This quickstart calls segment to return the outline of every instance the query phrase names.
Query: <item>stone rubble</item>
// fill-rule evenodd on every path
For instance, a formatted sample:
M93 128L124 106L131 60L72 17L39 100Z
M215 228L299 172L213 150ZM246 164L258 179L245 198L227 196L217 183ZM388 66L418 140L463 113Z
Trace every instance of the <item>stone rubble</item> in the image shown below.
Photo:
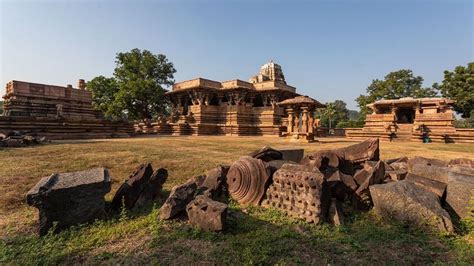
M46 143L47 141L45 137L39 137L31 135L28 135L20 131L12 131L6 134L1 134L0 132L0 147L8 147L10 148L23 147L41 144Z
M165 220L177 218L187 219L191 225L205 230L218 231L225 230L229 196L243 207L251 205L278 209L295 218L318 224L326 221L337 226L344 223L343 206L357 210L368 210L373 207L376 214L387 220L396 220L407 225L453 233L453 222L445 208L452 210L456 216L463 218L468 216L469 201L474 195L474 179L473 160L457 159L449 162L421 157L410 158L404 157L381 161L378 138L369 140L343 148L331 150L323 150L304 156L304 151L298 148L276 149L267 146L240 158L229 166L220 165L207 171L204 175L194 176L182 184L174 186L159 212L159 219ZM28 203L40 209L40 234L44 235L51 227L53 221L58 221L61 229L73 224L89 222L104 213L104 194L110 190L110 179L106 169L92 170L76 173L57 174L43 179L27 194ZM158 199L168 175L166 169L160 168L154 172L150 162L141 165L120 187L113 198L111 206L112 210L118 210L123 206L128 209L143 206ZM70 208L63 203L69 200L78 202L75 208Z
M155 200L161 192L162 186L166 180L168 175L167 170L161 168L154 172L151 163L146 163L139 166L135 172L120 186L113 198L111 206L113 210L120 210L123 206L128 209L132 209L135 207L143 206Z

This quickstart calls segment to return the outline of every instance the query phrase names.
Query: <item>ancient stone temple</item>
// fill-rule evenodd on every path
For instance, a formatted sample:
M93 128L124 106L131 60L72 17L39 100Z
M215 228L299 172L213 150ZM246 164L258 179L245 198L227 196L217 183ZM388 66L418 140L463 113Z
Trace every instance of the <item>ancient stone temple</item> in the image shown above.
M456 130L453 124L454 118L453 107L454 101L446 98L414 98L408 97L399 99L387 100L380 100L367 105L373 113L366 115L365 126L360 130L350 130L346 132L347 136L352 138L371 137L378 137L383 139L398 140L412 140L419 141L428 138L432 141L440 141L451 142L450 138L463 138Z
M81 78L78 82L78 88L73 88L71 84L66 87L12 80L6 84L6 93L3 97L4 101L4 111L2 116L0 116L0 133L7 134L12 131L22 131L27 133L41 136L45 136L52 139L107 138L105 137L127 136L134 133L133 126L127 122L107 121L101 118L101 114L93 109L91 92L86 89L86 83Z
M287 116L283 107L276 105L279 102L299 95L294 87L287 85L281 66L272 61L262 66L258 74L250 78L248 82L239 79L221 82L200 78L176 83L166 95L172 104L172 115L170 119L163 119L158 123L154 123L148 128L159 134L187 135L280 135L286 131ZM141 131L147 130L142 126Z
M92 103L91 93L85 89L85 81L81 79L78 82L79 89L74 89L71 84L63 87L52 85L39 84L13 80L7 83L6 88L6 94L2 97L5 99L4 116L40 117L59 118L83 120L96 120L96 113L92 107Z

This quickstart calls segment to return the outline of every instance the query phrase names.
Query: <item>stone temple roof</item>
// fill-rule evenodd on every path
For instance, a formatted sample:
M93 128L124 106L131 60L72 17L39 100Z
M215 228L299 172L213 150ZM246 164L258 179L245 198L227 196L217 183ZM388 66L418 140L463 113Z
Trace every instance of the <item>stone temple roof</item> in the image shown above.
M376 105L389 105L396 104L394 105L401 104L412 104L431 105L442 104L451 105L455 103L455 101L447 98L436 97L426 98L421 98L403 97L405 98L393 99L384 99L376 101L373 103L367 105L368 107Z
M220 90L239 89L243 89L256 91L277 90L281 90L290 92L296 95L296 88L283 83L271 80L257 83L252 83L236 79L237 80L233 80L221 82L202 78L198 78L186 81L179 82L173 85L171 92L167 92L167 94L171 94L189 90L203 89L212 90Z
M291 98L278 103L278 105L283 106L289 106L293 105L298 106L308 106L312 107L321 108L326 107L325 105L314 99L308 96L296 96L298 97Z

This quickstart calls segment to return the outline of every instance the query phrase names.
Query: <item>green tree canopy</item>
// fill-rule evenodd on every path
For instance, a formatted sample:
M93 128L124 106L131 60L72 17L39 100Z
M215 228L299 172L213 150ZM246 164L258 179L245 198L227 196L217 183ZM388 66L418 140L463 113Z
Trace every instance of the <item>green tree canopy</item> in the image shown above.
M413 97L417 98L424 97L433 97L437 95L437 91L432 88L422 88L423 78L420 76L414 76L412 71L407 69L403 69L393 72L391 72L384 77L384 80L375 79L366 89L367 95L360 95L356 100L361 110L361 118L364 119L367 113L367 109L366 105L375 101L383 99L396 99L404 97Z
M119 91L117 83L114 78L109 78L102 76L97 76L87 83L87 89L92 92L93 104L94 108L102 113L107 117L114 118L120 117L122 116L121 112L122 110L121 106L117 106L119 103L115 101L115 96Z
M322 109L321 109L317 112L317 116L320 120L321 126L334 128L334 126L343 121L347 121L349 118L348 119L349 114L349 110L347 109L347 105L344 101L340 100L335 100L334 102L330 102L326 103L326 108Z
M115 118L120 117L126 117L133 120L144 119L149 119L167 112L167 102L164 96L166 91L164 87L170 86L174 84L174 73L176 73L173 63L169 62L165 55L160 54L156 55L146 50L135 49L124 53L118 53L116 57L116 67L112 78L108 78L101 76L95 78L86 85L93 93L94 106L107 115Z
M469 62L467 67L461 66L456 67L453 72L449 71L444 71L444 79L440 85L436 83L432 85L435 88L439 89L442 96L455 100L456 102L454 106L455 111L461 114L463 118L469 118L474 108L474 62Z

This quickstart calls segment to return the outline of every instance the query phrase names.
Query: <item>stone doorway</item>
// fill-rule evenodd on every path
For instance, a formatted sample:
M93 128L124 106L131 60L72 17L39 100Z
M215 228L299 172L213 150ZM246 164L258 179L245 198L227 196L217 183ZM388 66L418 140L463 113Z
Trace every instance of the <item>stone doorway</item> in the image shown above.
M412 108L408 107L406 108L400 107L397 111L396 116L397 114L397 123L400 124L413 124L415 117L415 110Z

